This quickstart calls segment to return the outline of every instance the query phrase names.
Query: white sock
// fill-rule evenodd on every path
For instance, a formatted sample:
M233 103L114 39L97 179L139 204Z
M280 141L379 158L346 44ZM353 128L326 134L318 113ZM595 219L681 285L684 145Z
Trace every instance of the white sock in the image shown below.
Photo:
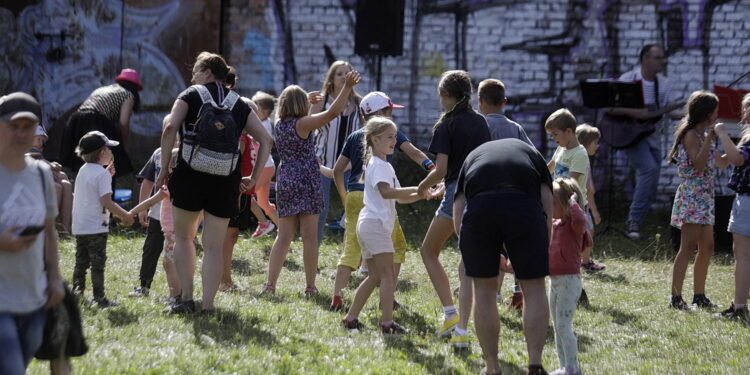
M458 327L457 326L454 330L454 334L459 336L466 335L468 334L468 330L462 329Z
M445 306L443 307L444 311L444 314L446 319L452 317L452 316L457 314L457 310L455 306L453 305L449 306Z

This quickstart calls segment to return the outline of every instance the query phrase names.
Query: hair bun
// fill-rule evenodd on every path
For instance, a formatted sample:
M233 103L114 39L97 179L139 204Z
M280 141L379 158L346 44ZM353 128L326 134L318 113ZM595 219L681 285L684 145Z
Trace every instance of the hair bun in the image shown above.
M225 77L224 82L229 89L233 88L236 83L237 77L236 71L233 67L229 66L229 70Z

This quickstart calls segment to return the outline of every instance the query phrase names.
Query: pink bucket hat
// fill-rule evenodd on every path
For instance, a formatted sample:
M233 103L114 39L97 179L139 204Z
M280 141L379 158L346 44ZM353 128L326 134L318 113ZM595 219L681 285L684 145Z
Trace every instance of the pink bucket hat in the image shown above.
M139 75L137 71L133 69L126 68L122 70L120 74L115 78L115 82L121 81L125 81L133 83L137 86L139 91L143 91L143 87L139 79Z

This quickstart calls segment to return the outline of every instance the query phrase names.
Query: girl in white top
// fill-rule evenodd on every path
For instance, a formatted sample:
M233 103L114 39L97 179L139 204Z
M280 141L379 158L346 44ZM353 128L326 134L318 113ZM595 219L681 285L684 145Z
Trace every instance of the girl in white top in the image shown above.
M382 310L381 329L383 333L396 334L406 333L406 329L394 322L392 316L394 291L395 287L393 254L394 248L391 236L396 216L395 202L410 203L422 199L417 193L417 187L401 187L392 166L386 161L386 157L395 151L397 127L391 120L383 117L374 117L368 121L363 129L364 135L364 164L366 165L364 173L364 208L360 211L357 227L357 236L362 249L363 257L367 261L370 271L367 278L360 284L348 313L343 320L343 325L348 329L357 329L361 327L358 315L375 287L380 285L380 305Z

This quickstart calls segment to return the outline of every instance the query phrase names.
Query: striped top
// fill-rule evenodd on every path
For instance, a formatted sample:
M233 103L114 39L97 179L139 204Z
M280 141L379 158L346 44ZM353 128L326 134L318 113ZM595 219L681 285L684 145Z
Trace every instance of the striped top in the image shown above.
M346 139L352 133L360 128L360 119L358 111L355 110L346 117L343 113L323 127L318 129L314 137L316 156L319 160L321 164L329 168L333 168L334 164L342 149ZM328 96L327 94L324 103L324 111L328 106Z
M123 103L127 100L135 97L132 93L118 84L106 86L98 88L92 92L79 108L79 112L96 112L103 115L115 123L119 123L120 115L120 110Z

